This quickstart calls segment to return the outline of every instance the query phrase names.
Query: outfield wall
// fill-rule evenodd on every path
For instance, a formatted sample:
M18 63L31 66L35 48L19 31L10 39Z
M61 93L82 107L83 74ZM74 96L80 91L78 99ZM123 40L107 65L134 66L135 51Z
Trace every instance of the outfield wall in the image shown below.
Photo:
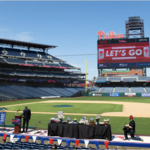
M87 92L87 93L82 91L82 96L91 96L100 97L104 96L111 97L150 97L150 93L101 93L91 92Z

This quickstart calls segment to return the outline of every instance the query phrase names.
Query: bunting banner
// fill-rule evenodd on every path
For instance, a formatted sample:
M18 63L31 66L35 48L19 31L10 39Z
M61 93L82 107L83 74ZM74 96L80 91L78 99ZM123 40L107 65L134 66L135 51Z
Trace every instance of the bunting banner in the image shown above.
M66 140L66 146L68 146L69 148L71 140Z
M95 146L96 144L97 149L99 149L99 141L95 141Z
M33 142L35 142L37 137L38 136L32 136Z
M87 149L89 142L89 140L84 140L84 142Z
M30 136L25 136L26 142L28 141L29 137Z
M53 142L53 139L49 139L49 142L52 146Z
M76 145L78 148L80 140L75 140Z
M7 134L3 134L3 139L5 142L7 135Z
M20 141L21 140L21 136L23 135L17 135L17 141Z
M10 134L10 142L14 142L13 143L15 142L13 138L14 138L14 137L13 133L11 136Z
M61 145L62 139L57 139L58 145Z
M46 138L40 137L41 142L43 145L43 143L45 139Z
M105 147L107 150L109 143L109 141L104 141Z

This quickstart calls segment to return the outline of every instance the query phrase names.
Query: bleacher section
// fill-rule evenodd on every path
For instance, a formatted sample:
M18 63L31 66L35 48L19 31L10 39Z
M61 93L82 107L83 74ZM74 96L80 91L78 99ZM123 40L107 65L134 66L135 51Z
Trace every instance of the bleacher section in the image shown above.
M129 93L129 87L115 87L115 89L114 93Z
M49 150L53 149L51 144L45 144L33 142L24 142L18 141L14 143L10 142L6 142L5 144L0 143L0 149L14 149L12 150L17 149L49 149ZM73 145L74 146L65 146L57 145L57 148L55 149L61 149L68 150L73 149L71 150L76 149L85 149L89 150L96 149L91 147L87 148L83 147L84 146L77 147Z
M61 94L67 96L72 96L73 94L74 93L67 91L69 90L65 90L64 88L52 88L52 89Z
M142 87L130 87L131 91L131 92L140 93L145 93L144 88Z
M101 90L98 92L103 93L112 93L113 91L113 87L101 87Z
M150 92L150 87L145 87L146 90L149 94Z
M121 81L121 77L108 77L108 80L109 82L114 81Z
M82 88L78 88L80 89L72 88L66 88L52 87L54 88L46 87L36 87L30 86L14 85L1 85L0 88L0 100L1 98L1 97L10 98L22 99L31 98L38 98L48 96L61 96L66 97L71 96L75 93L76 93L81 90L81 91L86 89Z
M146 81L150 81L150 77L98 77L95 82L98 83L113 82L117 81L115 82L122 82L120 81L125 82L135 82Z
M35 76L35 74L30 70L25 70L17 69L19 70L15 70L16 74L16 75L21 76Z

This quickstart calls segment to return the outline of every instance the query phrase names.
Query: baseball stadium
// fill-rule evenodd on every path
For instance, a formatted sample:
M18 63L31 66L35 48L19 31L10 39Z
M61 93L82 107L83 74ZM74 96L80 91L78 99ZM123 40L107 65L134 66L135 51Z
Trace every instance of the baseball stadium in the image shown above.
M116 34L112 31L106 36L104 31L97 31L98 38L97 41L97 65L98 73L93 80L88 80L87 76L91 72L83 72L78 68L57 57L50 54L51 49L57 49L57 45L48 45L17 40L13 40L0 38L0 116L0 149L53 149L53 144L59 149L137 149L146 149L150 148L150 132L149 128L150 120L150 77L146 77L146 68L150 67L150 57L149 38L144 36L144 21L138 16L132 16L125 22L126 34ZM130 121L131 118L136 124L134 132L129 134L126 140L124 136L124 132L129 131L130 126L126 126ZM25 109L30 109L30 117L26 120Z

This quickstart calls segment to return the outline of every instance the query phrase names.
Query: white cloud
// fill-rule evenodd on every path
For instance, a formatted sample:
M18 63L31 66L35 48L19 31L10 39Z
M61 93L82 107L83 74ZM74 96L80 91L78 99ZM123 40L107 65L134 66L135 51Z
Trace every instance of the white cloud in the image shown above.
M28 41L29 42L34 40L34 39L31 35L30 36L31 32L21 32L17 34L12 38L15 40L24 41Z
M14 33L10 30L6 28L0 28L0 38L12 39L13 40L25 41L30 42L34 40L33 36L32 35L33 32L24 32Z

